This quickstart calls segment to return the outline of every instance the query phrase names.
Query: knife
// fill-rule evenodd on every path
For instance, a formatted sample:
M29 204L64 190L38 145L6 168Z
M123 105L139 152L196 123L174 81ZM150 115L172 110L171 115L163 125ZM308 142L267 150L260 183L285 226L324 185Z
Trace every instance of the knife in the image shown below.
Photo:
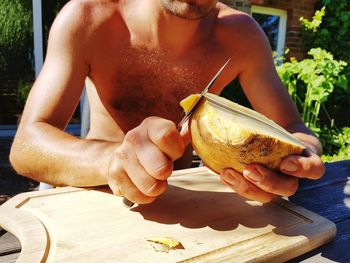
M229 62L230 60L229 58L226 62L220 69L216 74L210 81L200 94L200 95L197 99L193 104L190 109L181 120L177 126L179 130L183 125L190 117L195 110L197 105L199 105L199 103L203 98L215 81L222 71L226 66Z
M229 63L230 59L228 59L225 63L219 70L216 74L210 81L200 94L200 95L196 101L193 104L190 109L180 121L177 126L178 129L181 129L184 124L190 117L195 110L197 105L199 105L200 101L204 98L206 93L208 93L208 92L210 88L216 80L228 63ZM124 205L129 208L133 207L134 203L129 200L125 197L123 197L123 201L122 199Z

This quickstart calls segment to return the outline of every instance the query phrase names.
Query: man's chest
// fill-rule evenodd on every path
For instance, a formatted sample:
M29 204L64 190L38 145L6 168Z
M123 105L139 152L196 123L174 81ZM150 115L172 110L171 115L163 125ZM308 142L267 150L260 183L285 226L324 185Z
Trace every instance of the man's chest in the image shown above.
M98 60L92 65L91 78L94 83L103 105L117 123L123 127L123 131L129 129L137 125L144 119L149 116L159 116L177 122L182 118L183 111L178 103L190 94L201 92L210 80L225 61L225 57L213 54L206 56L202 54L189 51L188 56L176 59L170 54L159 52L134 49L126 49L121 52L116 52L112 57L104 56L105 59ZM211 91L217 94L228 81L227 76L218 80Z
M126 50L120 53L115 57L111 57L105 61L100 61L92 67L91 77L99 94L102 103L110 114L118 123L123 122L128 122L137 125L146 117L151 116L158 116L177 121L182 117L182 110L178 103L190 94L200 92L206 85L213 76L220 66L221 61L221 57L210 56L190 55L186 58L180 59L175 59L171 56L159 52L155 52L135 50ZM217 90L221 88L223 81L218 80L217 87L212 87Z

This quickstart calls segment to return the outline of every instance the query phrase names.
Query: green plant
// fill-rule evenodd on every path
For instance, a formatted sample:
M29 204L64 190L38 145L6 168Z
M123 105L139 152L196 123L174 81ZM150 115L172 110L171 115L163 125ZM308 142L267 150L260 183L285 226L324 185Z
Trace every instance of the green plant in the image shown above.
M33 49L32 38L32 20L31 1L25 0L1 0L0 3L0 72L12 72L12 76L20 75L23 72L31 71L32 66L31 61L25 58L29 57Z
M324 6L319 10L315 14L311 21L301 17L301 24L303 32L303 41L306 51L314 47L319 47L332 53L336 59L340 59L346 61L349 65L350 61L350 33L349 35L350 27L350 1L346 0L337 0L336 2L329 0L323 0L322 2ZM345 73L348 77L350 73L350 69L346 67Z
M276 67L280 77L288 89L290 94L296 103L303 120L314 132L318 134L320 125L319 120L319 116L323 103L325 103L333 92L335 88L339 88L348 91L347 79L342 73L343 70L347 63L343 61L338 61L333 58L332 54L319 48L313 48L308 53L312 58L299 61L291 57L291 61Z
M327 154L322 156L322 160L326 162L338 161L339 160L350 159L350 127L344 127L340 133L334 134L332 138L332 142L336 145L337 145L339 150L332 154Z
M335 60L332 54L320 48L313 48L307 53L312 57L299 61L293 58L288 62L276 67L279 75L287 88L289 93L295 102L305 124L320 138L325 150L325 154L334 154L340 147L338 143L333 142L334 136L340 132L336 125L334 120L329 114L325 105L327 101L336 90L341 90L346 93L350 93L347 79L343 73L347 63L343 61L339 61ZM325 121L321 121L320 117L322 111L329 118Z
M32 0L0 0L0 72L3 71L10 72L11 75L23 76L23 71L27 75L32 74L33 58L33 37ZM43 3L43 26L44 42L46 47L49 29L57 13L68 0L44 0Z
M315 33L317 32L322 22L323 18L325 15L325 6L320 9L322 10L317 10L311 21L303 17L300 17L300 20L305 31L311 31Z
M350 120L348 117L350 113L350 89L345 78L350 79L350 54L348 50L350 50L350 2L347 0L339 0L335 2L330 0L322 0L320 3L324 5L321 10L317 11L311 21L307 19L301 18L304 45L307 50L313 47L319 47L333 54L335 59L347 62L347 65L343 64L342 74L346 77L338 81L339 88L334 89L322 106L324 110L320 115L320 119L319 134L325 150L325 155L322 157L324 161L331 161L345 159L349 159L350 155L350 145L349 147L350 135Z
M301 18L301 23L303 34L303 43L306 51L314 47L319 47L331 53L336 60L344 60L348 65L344 67L344 71L343 72L347 79L350 79L350 25L350 0L339 0L335 1L327 0L321 0L319 6L320 10L316 12L312 20ZM338 89L328 98L328 101L324 105L327 109L328 113L336 120L339 127L350 126L350 120L348 117L350 114L350 96L349 92ZM320 116L321 121L327 121L328 116L322 113ZM321 10L321 5L323 6Z

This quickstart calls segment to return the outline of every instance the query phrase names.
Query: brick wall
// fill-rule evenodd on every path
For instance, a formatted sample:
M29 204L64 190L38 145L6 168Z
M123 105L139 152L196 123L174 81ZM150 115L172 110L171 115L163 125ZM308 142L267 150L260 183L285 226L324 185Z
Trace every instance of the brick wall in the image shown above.
M250 9L251 3L250 5L250 0L220 0L220 2L222 2L229 6L241 11L245 12L249 14L250 14Z
M297 59L301 59L305 57L305 54L303 50L302 45L300 27L300 23L299 18L302 16L309 19L312 17L315 11L314 7L320 0L250 0L251 5L256 5L286 10L288 18L287 22L286 39L286 47L290 49L289 57L296 57Z

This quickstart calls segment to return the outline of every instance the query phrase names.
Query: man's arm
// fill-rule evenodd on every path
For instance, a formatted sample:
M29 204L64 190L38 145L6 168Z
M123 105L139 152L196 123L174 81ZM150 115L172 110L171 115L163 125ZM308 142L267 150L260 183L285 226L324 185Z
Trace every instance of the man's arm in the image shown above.
M79 101L85 78L89 74L91 45L94 36L90 34L93 23L90 19L91 5L92 1L76 0L68 3L57 17L50 32L49 42L46 60L42 70L29 95L21 121L11 150L10 159L13 166L17 172L33 179L55 185L88 186L100 185L108 183L114 193L126 196L131 201L137 203L150 203L159 195L164 192L167 186L167 179L171 174L173 167L173 162L183 154L185 147L181 136L174 123L160 118L148 118L134 129L126 133L125 138L122 142L113 142L96 140L80 139L63 131L70 119Z
M106 183L106 179L101 177L104 172L99 170L95 162L100 162L101 157L105 155L108 148L100 142L94 142L81 140L64 132L63 131L70 119L79 101L85 79L89 71L89 57L87 36L83 27L85 21L80 21L84 14L84 10L76 7L77 3L69 3L61 12L56 19L50 31L47 54L43 68L30 92L16 136L11 150L10 159L15 169L20 173L36 180L58 185L76 185L83 186ZM73 176L78 173L82 176ZM108 149L112 151L113 146Z
M324 174L324 165L319 157L322 152L322 147L319 141L307 127L305 126L300 117L296 107L279 77L276 71L272 58L272 52L267 39L262 30L249 18L245 18L245 30L246 34L242 36L244 49L246 49L245 55L241 59L242 67L239 76L240 82L245 93L253 108L262 113L289 131L303 143L307 147L304 156L290 156L286 158L281 162L280 167L282 173L278 174L258 164L252 164L247 166L243 173L243 176L231 170L225 171L222 175L222 180L229 185L237 192L249 198L258 200L264 202L271 200L274 195L289 196L293 194L297 190L298 184L297 178L303 178L318 179Z

